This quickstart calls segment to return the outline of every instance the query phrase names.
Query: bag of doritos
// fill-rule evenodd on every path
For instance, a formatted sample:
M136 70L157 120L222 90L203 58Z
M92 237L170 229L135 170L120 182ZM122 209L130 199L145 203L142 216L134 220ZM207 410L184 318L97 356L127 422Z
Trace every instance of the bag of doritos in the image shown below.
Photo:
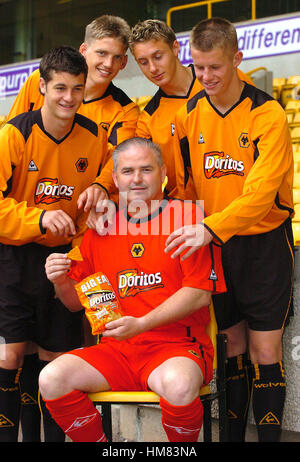
M93 335L101 334L105 329L105 324L119 318L123 315L122 311L113 289L108 279L105 274L100 272L89 276L75 285L75 288L82 305L85 309L85 313L91 326Z

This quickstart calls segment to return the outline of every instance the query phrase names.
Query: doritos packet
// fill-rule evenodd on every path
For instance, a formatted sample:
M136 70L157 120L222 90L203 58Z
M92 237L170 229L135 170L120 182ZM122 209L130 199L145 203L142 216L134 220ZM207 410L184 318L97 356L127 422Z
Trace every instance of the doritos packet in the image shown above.
M84 260L81 254L80 250L78 246L76 246L70 250L66 256L72 260L78 261L82 261Z
M106 323L117 319L122 316L122 311L113 289L107 277L103 273L99 272L89 276L75 285L75 288L82 305L85 309L85 313L92 329L92 334L95 335L100 334L104 332Z

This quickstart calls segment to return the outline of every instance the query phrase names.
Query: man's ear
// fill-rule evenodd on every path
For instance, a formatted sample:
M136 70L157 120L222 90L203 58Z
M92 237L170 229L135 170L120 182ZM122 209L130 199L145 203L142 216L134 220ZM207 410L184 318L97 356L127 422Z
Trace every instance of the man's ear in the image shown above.
M45 96L46 90L46 84L45 80L41 77L39 81L39 88L42 95Z
M79 52L85 57L86 52L87 48L87 46L86 42L84 42L80 45L79 50Z
M165 164L163 164L161 168L161 173L162 185L165 181L167 176L167 169Z
M116 174L114 170L113 169L112 174L113 180L115 184L115 185L118 189L118 183Z
M178 57L179 52L180 48L180 43L177 41L179 40L175 40L173 43L172 48L173 52L176 57Z
M126 67L128 60L128 55L125 55L122 60L122 64L120 69L122 70Z
M236 52L233 59L233 63L234 67L238 67L242 61L243 55L242 50L241 52L240 50Z

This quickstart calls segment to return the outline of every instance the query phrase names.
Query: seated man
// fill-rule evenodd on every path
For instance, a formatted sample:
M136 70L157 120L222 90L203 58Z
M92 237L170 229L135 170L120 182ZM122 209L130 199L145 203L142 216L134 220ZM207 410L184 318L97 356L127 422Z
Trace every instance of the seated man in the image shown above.
M209 307L211 293L223 292L225 288L219 248L213 244L202 248L185 261L171 259L164 251L166 236L179 227L185 215L191 217L193 222L201 220L202 212L198 205L170 199L163 194L162 187L166 172L159 147L148 139L135 138L122 142L113 153L114 167L113 178L125 206L116 213L114 222L103 236L90 229L86 232L80 246L82 261L71 261L66 254L51 254L45 264L47 276L54 285L57 295L71 311L82 310L74 285L90 275L100 272L105 273L123 310L124 316L107 324L99 344L66 353L45 367L40 374L40 390L47 407L55 420L73 441L107 441L102 428L100 415L86 393L107 390L139 391L152 390L161 396L162 423L170 442L197 441L202 424L203 410L199 395L200 387L212 380L213 358L213 347L205 329L210 320Z

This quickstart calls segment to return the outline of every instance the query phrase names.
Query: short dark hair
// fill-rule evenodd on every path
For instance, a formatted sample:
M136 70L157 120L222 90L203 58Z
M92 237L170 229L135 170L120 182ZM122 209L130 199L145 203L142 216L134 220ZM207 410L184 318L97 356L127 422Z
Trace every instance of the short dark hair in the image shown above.
M66 72L73 75L77 76L83 73L86 81L88 70L87 64L82 54L75 48L68 46L61 46L50 49L41 59L39 68L41 77L48 83L52 79L51 74L52 71L59 72Z

